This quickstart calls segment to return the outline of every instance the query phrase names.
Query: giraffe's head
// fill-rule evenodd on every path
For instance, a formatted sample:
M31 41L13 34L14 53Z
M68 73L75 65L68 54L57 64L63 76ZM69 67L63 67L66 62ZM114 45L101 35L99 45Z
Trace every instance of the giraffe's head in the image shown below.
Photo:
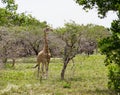
M49 27L46 27L44 30L44 32L49 32L54 30Z

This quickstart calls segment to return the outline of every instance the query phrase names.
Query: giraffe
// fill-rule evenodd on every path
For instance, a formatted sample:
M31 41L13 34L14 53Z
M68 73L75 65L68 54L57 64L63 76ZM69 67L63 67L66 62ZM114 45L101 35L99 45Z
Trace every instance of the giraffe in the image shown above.
M40 68L40 63L42 65L41 68L41 74L42 72L41 78L44 74L44 69L45 71L45 76L47 79L48 73L48 69L51 55L48 47L47 34L50 30L51 31L53 30L51 29L47 27L47 28L44 29L44 44L43 48L38 54L37 59L37 63L34 67L34 68L38 67L38 75L37 75L39 78Z

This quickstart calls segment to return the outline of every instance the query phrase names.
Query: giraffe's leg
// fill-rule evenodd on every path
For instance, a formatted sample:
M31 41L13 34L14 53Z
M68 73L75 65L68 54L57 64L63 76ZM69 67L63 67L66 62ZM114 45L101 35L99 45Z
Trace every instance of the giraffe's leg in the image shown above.
M38 73L37 77L39 78L40 72L40 64L38 64Z
M42 75L43 77L44 75L44 64L43 62L41 67L42 73L41 71Z
M46 79L48 76L48 71L49 63L46 63L45 70L46 68Z
M46 63L46 79L48 76L48 72L50 59L50 57L49 55Z

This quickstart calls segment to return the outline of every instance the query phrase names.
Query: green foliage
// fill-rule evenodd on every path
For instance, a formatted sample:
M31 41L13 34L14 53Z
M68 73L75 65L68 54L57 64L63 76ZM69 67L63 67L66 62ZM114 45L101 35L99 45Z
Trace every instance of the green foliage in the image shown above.
M46 27L47 26L48 26L46 22L44 21L45 22L41 22L35 18L30 15L25 15L25 13L17 14L18 13L13 13L9 11L8 11L4 8L0 8L0 26L20 26L29 27L27 26L31 27L38 26L42 28Z
M120 33L120 19L118 20L114 20L112 23L111 31L113 31L114 35L117 35L117 37Z
M13 25L24 26L28 26L26 27L31 26L29 27L35 26L39 26L43 28L47 26L46 22L41 22L35 18L33 17L29 14L30 15L25 15L25 13L20 13L22 14L17 14L13 15Z
M120 66L114 65L110 65L109 68L109 72L108 77L109 79L108 84L108 88L112 90L115 90L116 92L120 92Z
M5 7L7 11L15 13L17 9L18 5L16 3L15 5L15 0L2 0L2 3L6 5L6 7Z
M78 4L83 6L83 9L86 9L84 10L89 9L93 9L95 6L98 10L98 13L100 17L102 17L106 16L106 14L107 12L112 10L118 12L120 12L120 4L119 0L74 0L77 2L75 3L79 3Z
M2 8L0 8L0 26L7 25L5 24L9 25L10 25L10 24L12 21L11 17L12 13L7 11L6 9Z
M63 83L63 88L71 88L71 83L66 81Z
M109 38L104 38L104 39L100 41L99 46L102 53L106 55L106 57L105 61L106 65L110 65L109 72L109 79L108 86L110 89L114 89L115 91L120 92L120 84L119 86L120 82L120 40L119 36L120 32L120 21L118 20L114 20L116 21L113 21L111 29L112 33L112 36L108 37ZM113 63L116 64L114 67L109 64Z
M113 21L111 29L112 33L112 36L108 37L109 38L104 38L104 39L100 41L99 46L102 53L106 55L106 61L104 62L108 63L106 64L113 63L120 65L120 49L119 48L120 44L120 40L119 36L120 32L120 27L119 23L118 25L119 21Z
M75 55L73 54L77 52L79 40L81 30L80 32L81 27L80 29L81 26L73 22L74 23L67 23L66 22L65 27L57 29L56 32L59 37L62 38L62 39L65 43L66 44L64 48L64 54L67 53L69 54L64 55L64 57L68 57L71 58ZM65 48L68 48L70 48L66 50L68 51L65 51ZM72 55L70 54L68 53L72 53Z
M30 15L25 15L25 13L21 13L21 14L16 13L16 11L18 6L19 5L15 4L15 0L2 0L2 3L5 4L5 8L0 8L0 26L31 26L29 27L34 26L38 26L43 27L43 28L47 26L46 22L44 21L45 22L40 22L40 21L33 17L29 14Z
M69 62L69 61L73 59L77 53L79 46L79 42L80 38L79 40L80 34L79 32L80 28L79 29L80 26L73 22L71 23L66 23L64 28L56 30L58 31L56 32L63 31L59 33L61 35L59 36L63 38L62 39L65 43L63 57L63 64L64 62L63 68L61 74L61 79L64 79L64 76L67 65Z
M86 37L88 41L98 42L99 41L104 38L109 37L107 36L111 36L111 33L107 30L109 29L107 29L103 26L95 25L91 24L87 24L89 25L83 27L83 29L84 29L82 33L85 37L85 39Z

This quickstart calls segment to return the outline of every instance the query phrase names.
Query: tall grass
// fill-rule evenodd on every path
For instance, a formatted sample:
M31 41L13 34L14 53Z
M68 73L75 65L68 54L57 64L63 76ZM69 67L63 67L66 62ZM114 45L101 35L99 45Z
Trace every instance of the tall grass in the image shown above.
M31 68L35 65L36 59L34 58L27 58L19 59L16 64L14 68L10 68L9 63L8 65L4 70L0 70L0 95L111 95L109 94L113 95L113 93L112 92L108 90L107 85L108 80L107 75L107 67L105 67L104 62L104 56L100 55L93 55L89 57L83 56L84 55L79 55L74 58L74 65L71 61L68 65L65 75L65 79L64 81L60 80L60 75L62 67L63 64L61 59L57 58L53 58L50 63L49 68L49 75L48 79L40 81L40 79L36 77L37 75L37 69L35 69Z

